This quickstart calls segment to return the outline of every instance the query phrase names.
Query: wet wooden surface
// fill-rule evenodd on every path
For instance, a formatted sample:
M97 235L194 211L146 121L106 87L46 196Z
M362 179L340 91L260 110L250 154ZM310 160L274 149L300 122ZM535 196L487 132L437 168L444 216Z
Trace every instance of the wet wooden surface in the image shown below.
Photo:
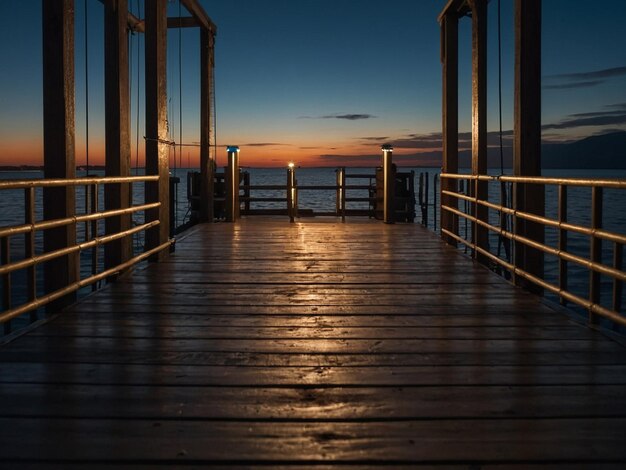
M544 468L622 468L626 459L626 348L576 323L441 243L438 238L415 225L309 220L291 225L283 219L253 219L234 224L203 225L192 230L165 262L148 266L80 302L58 318L0 349L0 468L152 468L167 464L201 468L208 463L238 466L371 468L380 465L449 468L507 468L513 465Z

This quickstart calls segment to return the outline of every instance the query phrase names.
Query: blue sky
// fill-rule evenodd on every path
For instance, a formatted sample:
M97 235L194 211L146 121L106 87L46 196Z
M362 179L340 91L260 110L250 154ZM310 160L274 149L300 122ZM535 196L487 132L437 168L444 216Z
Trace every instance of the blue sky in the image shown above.
M436 19L446 0L212 0L200 0L218 27L216 47L216 74L218 145L237 144L242 147L242 163L252 165L281 165L292 158L309 165L355 163L361 156L376 155L381 142L396 142L397 154L409 155L419 164L421 152L432 151L441 127L441 66L439 60L439 28ZM543 123L545 140L569 140L613 129L626 129L626 8L622 0L589 1L544 0L543 5ZM41 117L41 2L37 0L1 0L0 5L0 58L4 67L0 79L0 164L41 163L42 122ZM97 162L103 150L103 108L102 5L96 0L88 0L90 145L92 160ZM183 142L198 142L199 105L198 33L192 30L182 31ZM76 0L76 126L78 163L84 159L85 103L83 0ZM503 45L503 119L505 131L512 128L513 0L501 0ZM470 18L463 18L460 24L460 130L470 130L471 49ZM497 0L489 3L489 131L497 131ZM170 122L175 140L179 140L179 31L169 30L168 74L170 101ZM140 35L131 38L133 84L132 89L133 155L135 151L136 117L139 108L139 137L143 136L143 78L140 73L138 90L137 67L143 68L142 60L136 61L137 47L144 44ZM140 14L144 0L129 0L132 11ZM169 3L170 16L178 16L178 2ZM191 164L195 162L195 149L189 148Z

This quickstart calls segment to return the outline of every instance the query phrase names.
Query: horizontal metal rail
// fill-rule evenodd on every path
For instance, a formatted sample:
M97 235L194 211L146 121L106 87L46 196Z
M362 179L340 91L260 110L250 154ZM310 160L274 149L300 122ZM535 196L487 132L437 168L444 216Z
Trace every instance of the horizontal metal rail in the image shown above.
M473 197L447 190L442 190L441 194L454 197L474 203L476 203L497 211L501 211L510 215L521 218L548 226L560 229L579 233L585 235L592 236L616 243L626 244L626 236L601 229L586 227L566 222L559 221L542 216L517 210L483 200L478 200Z
M120 239L154 227L160 224L160 221L156 220L132 228L124 231L100 237L96 237L88 241L49 252L19 261L12 263L0 266L0 276L22 269L41 264L57 258L75 253Z
M33 301L16 308L0 313L0 323L6 322L23 314L52 302L69 294L94 283L105 279L133 266L138 263L147 259L163 250L168 249L173 242L170 240L119 265L89 277L75 282L63 288L44 296L40 297Z
M576 178L531 177L501 175L497 176L493 175L481 175L459 174L441 173L440 178L467 180L492 181L506 182L528 184L557 185L612 188L621 189L626 189L626 181L623 179L598 179Z
M502 266L513 274L524 278L531 282L592 312L605 317L615 322L626 326L626 319L617 313L600 305L583 298L546 281L523 270L513 264L501 259L487 250L480 247L458 235L442 227L441 231L446 235L476 251Z
M470 248L475 253L501 266L513 274L559 296L562 302L568 301L587 309L592 322L594 313L626 327L626 318L620 313L622 285L626 280L626 273L622 268L621 257L626 239L626 235L609 231L602 228L602 188L626 189L626 179L561 178L476 175L442 173L441 179L479 181L531 185L551 185L559 187L559 214L557 219L535 214L478 198L475 191L470 195L448 189L441 189L441 195L450 198L448 204L441 204L441 210L470 222L476 227L481 227L515 243L526 246L555 257L559 260L559 285L549 282L490 252L487 247L465 239L449 227L442 227L441 232L445 236ZM490 223L485 217L477 215L479 206L510 216L515 220L521 219L558 230L559 239L557 248L515 232L505 226L498 227ZM591 227L567 222L567 186L588 187L592 188L592 216ZM590 274L590 288L589 299L575 294L567 289L567 274L566 267L569 262L583 266ZM590 237L591 249L589 258L577 255L567 251L567 232L573 232ZM600 279L599 274L613 279L613 310L601 305L599 293ZM613 266L605 265L598 254L601 239L614 244ZM471 214L449 205L453 199L465 201L473 207Z
M158 202L134 206L128 208L92 213L60 219L55 219L47 221L42 221L31 224L25 224L17 226L0 228L0 238L59 227L69 225L76 223L81 223L99 220L111 217L130 214L158 208L161 204Z
M25 215L26 223L19 225L0 227L0 240L2 244L2 264L0 264L0 276L3 280L4 311L0 313L0 323L5 323L27 312L31 312L31 322L36 318L32 312L38 308L82 288L112 276L129 267L169 247L174 242L171 240L97 274L97 259L98 247L154 228L160 225L160 220L153 220L123 231L97 236L97 222L112 217L118 217L157 209L162 206L160 202L156 202L102 211L98 211L98 187L102 185L143 183L160 181L158 175L145 176L111 177L92 177L65 179L46 179L6 180L0 181L0 190L25 190ZM36 266L58 258L76 254L92 248L92 268L91 276L73 282L41 297L36 296ZM35 222L35 209L34 200L36 188L65 187L77 186L89 187L91 191L85 191L85 213L57 219L44 220ZM77 243L37 255L34 252L34 239L35 233L55 228L71 226L76 227L80 224L85 224L85 240L81 243ZM28 280L26 288L28 292L27 301L16 307L11 306L11 273L26 269ZM19 235L26 236L25 258L10 263L9 242L10 238Z
M75 186L102 184L136 183L141 182L151 182L158 181L159 175L150 175L148 176L110 177L91 177L68 179L38 179L16 180L6 180L0 181L0 190L22 189L34 187L37 188L52 187Z

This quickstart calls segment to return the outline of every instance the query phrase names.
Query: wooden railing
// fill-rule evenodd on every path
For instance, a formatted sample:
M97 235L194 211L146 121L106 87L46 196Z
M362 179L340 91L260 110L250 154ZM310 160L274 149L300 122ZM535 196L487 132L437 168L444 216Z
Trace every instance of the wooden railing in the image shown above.
M159 176L140 176L136 177L91 177L71 179L0 180L0 194L7 190L24 190L24 224L0 227L0 278L2 282L2 309L0 313L0 323L5 324L5 332L9 331L9 321L31 311L31 321L36 320L35 310L82 288L115 275L169 247L171 240L156 246L146 247L145 251L132 255L127 260L123 255L120 262L113 266L109 263L101 266L98 248L111 242L128 238L156 227L161 223L159 219L151 220L150 212L155 213L162 203L156 202L100 211L99 189L104 185L158 182ZM84 186L84 212L68 217L46 220L36 220L35 200L37 188L48 188L52 187L76 188ZM37 284L44 278L37 273L38 265L67 256L67 270L76 269L76 279L56 289L37 296L42 289ZM59 228L68 228L75 243L45 252L36 249L36 233ZM144 213L144 222L128 229L106 234L104 229L99 227L99 222L114 217L130 216L140 212ZM25 302L13 306L12 278L20 271L25 271ZM81 279L80 253L91 248L91 274ZM24 248L18 259L14 260L11 251L11 238L24 235ZM76 207L76 194L68 198L67 204Z
M450 174L442 173L440 179L448 181L441 191L442 199L441 210L453 215L452 223L441 227L442 237L468 246L476 257L481 256L505 269L517 279L522 279L559 296L562 302L571 302L588 310L591 323L596 321L596 314L621 325L626 325L626 318L622 313L622 290L626 275L622 267L623 247L626 242L626 235L603 229L603 189L626 190L626 181L622 179L588 179ZM558 193L558 216L554 218L518 210L501 200L499 204L478 198L476 188L480 182L486 183L493 182L509 184L514 195L520 185L556 186ZM519 252L516 248L520 245L558 259L559 266L558 283L552 283L520 267L523 260L516 259ZM567 222L567 187L587 187L591 189L591 203L590 226ZM513 257L510 261L492 253L488 247L482 246L477 231L485 229L514 244ZM567 263L574 263L586 269L589 274L589 290L587 298L572 292L568 288ZM543 241L543 237L537 240L519 233L518 226L522 220L544 227L551 227L557 230L557 246L550 246ZM589 258L568 250L568 232L589 236ZM611 306L601 305L600 299L601 275L609 277L612 282ZM510 217L512 224L510 228L505 224L495 225L489 222L489 216L485 217L485 208ZM613 262L609 265L602 262L602 242L613 243ZM473 229L466 233L468 239L461 237L457 228L459 219L469 220ZM455 180L467 181L470 188L469 195L456 190ZM459 209L458 201L466 201L467 212Z

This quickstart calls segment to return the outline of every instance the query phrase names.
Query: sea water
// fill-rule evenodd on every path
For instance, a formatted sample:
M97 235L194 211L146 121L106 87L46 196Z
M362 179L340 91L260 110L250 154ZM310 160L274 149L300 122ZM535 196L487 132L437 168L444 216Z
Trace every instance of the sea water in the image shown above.
M626 235L626 190L604 189L603 227L607 230ZM568 222L589 227L591 215L591 189L582 187L568 187ZM22 224L25 220L24 207L24 190L5 190L0 193L0 227ZM336 190L314 191L301 190L298 197L299 209L310 209L316 212L333 212L336 206ZM416 194L418 190L420 172L428 174L429 182L427 227L439 230L440 214L437 206L433 205L435 198L439 198L433 179L441 170L437 168L401 168L401 172L414 170ZM194 169L178 168L171 171L172 176L179 176L180 182L176 187L176 225L180 226L189 221L191 214L190 206L187 196L187 173ZM336 170L332 168L298 168L295 173L299 185L334 185L336 181ZM252 185L285 185L287 180L287 169L270 169L244 168L249 172ZM544 170L543 176L565 177L626 178L626 170ZM582 297L588 297L589 273L586 269L573 263L568 263L569 290ZM588 258L590 250L590 237L568 232L568 252ZM22 270L12 274L13 292L13 306L25 301L26 272ZM545 195L547 217L557 218L557 186L547 185ZM545 255L545 280L558 284L558 260L553 256ZM15 236L10 239L11 262L24 257L24 236ZM41 178L43 173L39 171L15 172L0 172L0 179L20 179ZM602 275L601 304L611 306L612 280ZM87 250L81 254L81 278L91 275L91 250ZM76 214L85 213L85 186L76 186ZM612 266L614 244L604 241L602 245L602 262ZM144 204L144 183L134 183L133 188L133 204ZM258 190L252 193L252 197L285 197L285 190ZM496 234L490 232L489 241L492 253L499 251L505 257L504 247ZM545 236L546 244L556 248L558 241L558 230L546 227ZM42 189L37 188L35 203L35 220L42 220ZM489 200L499 203L501 197L500 184L489 184ZM284 208L286 203L276 202L253 202L250 208ZM143 233L133 236L133 250L137 254L143 251ZM36 254L43 253L43 234L39 231L35 239ZM374 174L374 168L347 168L347 173ZM368 197L367 190L347 191L347 197ZM347 208L368 209L368 202L349 202ZM85 224L78 224L77 229L77 241L83 241L85 236ZM498 213L490 210L490 223L498 227L500 223ZM142 212L133 215L133 226L144 223ZM99 186L99 209L104 210L104 188ZM460 221L460 234L465 236L470 225ZM366 185L368 180L348 180L347 184ZM416 224L422 220L419 204L416 204ZM39 279L38 288L42 289L41 268L36 271ZM104 222L98 223L98 234L104 234ZM90 175L103 176L103 171L91 171ZM98 254L100 266L102 262L102 248ZM85 176L85 172L78 171L77 177ZM87 287L79 295L89 292ZM459 207L464 208L461 200Z

